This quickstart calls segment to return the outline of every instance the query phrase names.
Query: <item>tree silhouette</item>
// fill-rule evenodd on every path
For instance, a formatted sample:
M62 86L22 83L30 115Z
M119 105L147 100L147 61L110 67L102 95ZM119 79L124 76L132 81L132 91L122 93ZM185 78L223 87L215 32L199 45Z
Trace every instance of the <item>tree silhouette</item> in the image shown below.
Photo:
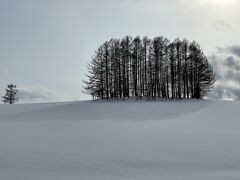
M146 37L142 38L142 39L138 36L134 38L127 36L122 39L112 39L106 42L98 48L95 52L90 63L88 65L88 69L87 80L84 80L84 89L86 93L91 95L95 99L121 99L133 97L137 99L147 98L150 99L184 99L195 98L200 99L204 97L207 92L211 90L215 81L215 75L211 66L199 45L195 41L191 42L184 40L177 39L171 42L166 38L161 36L153 38L152 40Z
M16 87L17 86L13 84L9 84L7 87L6 91L5 89L6 92L4 96L2 96L2 102L6 103L13 104L17 102L18 102L18 98L17 93L19 92Z

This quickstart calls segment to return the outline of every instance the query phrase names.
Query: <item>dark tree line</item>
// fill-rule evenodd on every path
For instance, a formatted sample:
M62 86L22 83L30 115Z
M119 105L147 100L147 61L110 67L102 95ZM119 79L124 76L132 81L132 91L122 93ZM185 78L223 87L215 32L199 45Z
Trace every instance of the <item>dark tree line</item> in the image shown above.
M91 95L95 99L121 99L133 97L139 99L143 98L154 99L160 98L167 99L176 99L203 98L212 87L215 81L215 77L212 66L209 64L207 59L200 47L196 42L190 42L186 40L182 41L178 39L171 43L167 38L161 37L156 37L152 39L145 37L141 39L139 36L134 38L127 36L122 39L112 39L102 44L94 54L91 61L88 65L88 69L87 80L84 80L84 86L85 92Z

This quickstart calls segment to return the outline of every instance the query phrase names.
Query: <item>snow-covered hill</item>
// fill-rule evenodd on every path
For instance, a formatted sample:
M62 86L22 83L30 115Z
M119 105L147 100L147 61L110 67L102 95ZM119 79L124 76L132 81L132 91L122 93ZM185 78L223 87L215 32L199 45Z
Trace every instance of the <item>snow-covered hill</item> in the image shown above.
M175 102L171 101L155 102L96 102L88 101L63 103L8 105L0 105L0 180L7 180L236 180L240 179L240 102L202 100L204 101L181 101Z

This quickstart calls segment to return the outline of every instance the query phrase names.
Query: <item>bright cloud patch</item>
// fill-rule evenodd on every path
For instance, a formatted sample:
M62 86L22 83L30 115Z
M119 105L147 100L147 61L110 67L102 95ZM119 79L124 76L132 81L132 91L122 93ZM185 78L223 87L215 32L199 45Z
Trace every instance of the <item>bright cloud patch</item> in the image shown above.
M216 55L211 56L210 59L214 67L216 74L216 81L214 90L209 94L209 97L212 98L221 99L240 100L240 46L230 46L232 47L222 48L218 47L218 51Z
M19 88L19 96L20 102L24 103L29 102L50 102L64 100L64 97L55 91L42 86L22 86L20 87Z

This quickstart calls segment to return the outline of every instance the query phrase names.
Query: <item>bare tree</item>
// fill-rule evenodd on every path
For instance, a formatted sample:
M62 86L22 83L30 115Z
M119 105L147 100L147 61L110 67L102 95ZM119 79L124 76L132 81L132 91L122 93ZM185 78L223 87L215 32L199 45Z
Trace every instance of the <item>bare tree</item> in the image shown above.
M177 39L171 43L166 37L156 37L152 40L145 37L142 39L138 36L134 38L127 36L122 39L112 39L101 45L94 55L91 62L88 65L88 71L87 80L83 81L85 85L84 88L85 92L93 96L93 99L117 99L134 97L138 99L145 97L149 99L155 99L159 98L168 99L203 98L207 92L211 90L215 81L215 74L213 73L213 69L200 47L195 41L190 43L186 40Z

